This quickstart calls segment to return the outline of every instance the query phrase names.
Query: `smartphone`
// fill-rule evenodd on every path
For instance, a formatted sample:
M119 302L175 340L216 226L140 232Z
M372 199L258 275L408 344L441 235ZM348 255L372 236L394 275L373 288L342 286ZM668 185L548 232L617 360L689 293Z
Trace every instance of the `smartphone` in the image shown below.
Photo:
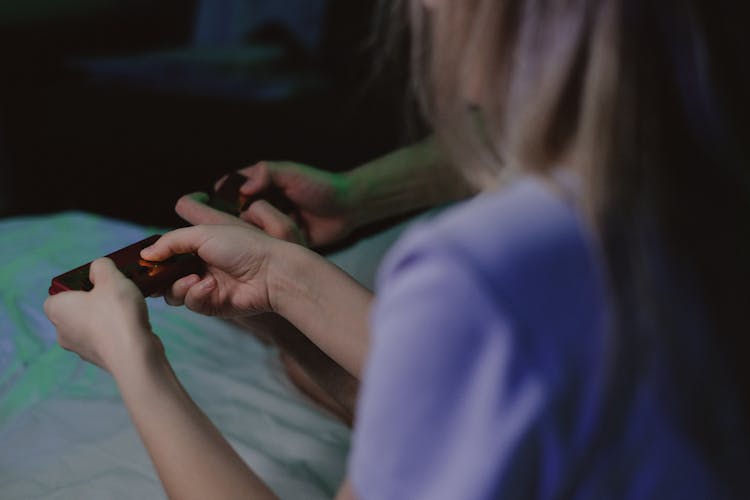
M127 278L134 282L145 297L162 293L173 283L182 277L192 274L202 274L204 267L203 261L196 255L192 254L176 255L162 262L148 261L140 257L140 251L156 242L161 235L154 235L107 255ZM88 291L94 288L89 278L89 273L91 262L53 278L49 291L50 296L61 292L74 290L79 291Z

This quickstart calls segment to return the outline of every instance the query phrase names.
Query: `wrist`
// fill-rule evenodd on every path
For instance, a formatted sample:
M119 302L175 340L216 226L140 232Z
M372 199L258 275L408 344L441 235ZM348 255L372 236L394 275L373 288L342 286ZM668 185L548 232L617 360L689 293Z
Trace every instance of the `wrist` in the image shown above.
M385 218L404 214L468 196L469 194L464 181L444 160L444 156L434 140L430 138L394 152L355 168L346 174L349 184L349 209L353 215L355 225L360 226Z
M360 167L343 173L344 184L345 188L342 203L343 211L348 217L348 224L351 230L365 225L373 220L372 215L368 209L366 201L368 189L367 174L366 169Z
M319 255L300 246L288 244L284 250L276 253L278 267L270 276L269 297L273 312L282 317L311 340L321 350L353 375L360 376L368 350L368 322L372 293L339 268Z
M133 341L119 347L118 350L108 363L107 367L111 374L118 382L129 378L133 373L143 373L168 364L164 348L162 343L158 336L149 330L145 329L132 337Z
M318 255L302 246L286 242L279 241L278 246L269 253L272 257L267 269L267 286L269 306L272 312L285 317L289 310L289 306L295 302L310 297L310 292L314 290L313 284L309 282L309 277L315 275L314 269L319 264L316 260L323 260Z

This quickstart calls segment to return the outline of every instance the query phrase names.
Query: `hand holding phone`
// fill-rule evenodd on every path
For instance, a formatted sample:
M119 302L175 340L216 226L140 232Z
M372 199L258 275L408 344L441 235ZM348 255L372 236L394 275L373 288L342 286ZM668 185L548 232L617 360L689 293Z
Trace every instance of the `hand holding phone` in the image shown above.
M176 255L162 262L157 262L145 260L140 257L141 250L153 244L159 239L161 235L155 235L123 248L105 256L112 260L120 271L138 287L144 297L162 293L170 287L174 282L183 277L192 274L201 274L203 270L203 263L197 255L191 254ZM91 262L53 278L49 291L50 296L68 290L89 291L94 287L89 278L89 274Z
M211 194L206 204L218 210L237 216L251 205L255 201L262 199L268 202L282 212L288 214L294 210L294 205L277 186L271 185L261 192L254 195L249 196L241 194L240 189L243 184L247 181L248 178L236 172L229 174L220 187Z

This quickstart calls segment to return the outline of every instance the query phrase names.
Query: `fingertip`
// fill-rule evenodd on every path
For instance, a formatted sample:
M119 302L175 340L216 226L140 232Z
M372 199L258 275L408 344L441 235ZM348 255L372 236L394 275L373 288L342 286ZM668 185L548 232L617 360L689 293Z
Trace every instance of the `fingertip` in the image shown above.
M155 257L157 257L158 251L156 247L156 243L152 245L144 248L140 252L140 257L146 260L159 260Z
M259 199L251 204L246 211L248 218L256 225L264 229L273 228L277 230L289 226L292 221L290 217L279 210L267 200Z
M92 262L89 269L89 279L94 285L98 281L100 282L112 273L113 269L117 269L113 261L106 257L100 257Z
M209 197L207 193L198 191L200 192L189 193L191 194L186 195L187 198L193 201L203 204L208 201Z
M209 205L208 202L210 197L205 193L201 192L197 192L182 197L175 205L175 212L184 220L195 226L203 224L214 225L229 225L238 223L237 217L218 210Z
M173 283L164 294L165 302L169 305L178 307L184 304L185 297L192 287L200 281L200 276L196 274L191 274L181 278Z
M239 171L248 179L239 187L239 192L244 195L252 195L258 193L271 184L271 173L272 163L267 161L261 161L250 167Z
M262 199L258 199L251 203L248 207L246 211L252 214L256 217L264 218L270 215L276 215L277 211L279 215L283 215L270 203L266 200Z
M198 283L190 288L184 298L184 305L191 310L203 314L212 315L210 306L209 306L211 294L216 290L217 283L214 277L209 275L204 278Z
M240 186L239 190L240 194L248 196L254 194L260 190L261 186L258 185L258 180L254 177L250 177Z
M172 289L182 290L186 290L196 285L201 281L201 277L197 274L190 274L190 275L183 277L178 280L172 285Z
M211 275L207 275L207 276L195 283L198 290L201 294L207 293L212 291L216 288L217 284L216 279Z
M170 235L173 231L162 235L155 242L141 250L139 254L142 259L153 261L162 261L169 257L169 246L168 242Z
M241 185L239 189L239 193L242 195L248 196L254 194L255 189L254 191L253 187L254 183L250 180L247 180Z
M184 304L184 298L179 298L173 293L170 291L163 295L163 297L166 304L173 307L178 307Z
M244 221L254 226L259 228L264 229L264 221L263 217L259 216L256 206L259 202L257 201L252 203L240 214L240 218Z
M94 260L91 265L93 267L99 268L103 268L114 267L114 262L108 257L101 257Z
M151 246L141 250L141 255L145 260L162 261L179 254L193 253L198 251L200 247L211 234L206 229L214 226L208 225L197 225L195 226L185 227L173 230L165 234Z
M180 197L175 204L174 211L183 218L190 216L195 204L205 205L209 198L207 194L203 192L193 192L195 193L186 194Z
M215 278L209 275L200 280L194 285L190 287L185 295L185 304L190 306L191 310L195 308L197 303L202 301L216 289L217 284Z

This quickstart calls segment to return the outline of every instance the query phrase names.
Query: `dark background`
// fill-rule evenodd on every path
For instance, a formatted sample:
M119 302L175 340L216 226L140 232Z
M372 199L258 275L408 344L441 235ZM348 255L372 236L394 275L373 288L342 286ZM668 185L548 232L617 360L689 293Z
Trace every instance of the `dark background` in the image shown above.
M210 0L121 1L88 11L66 14L60 0L55 12L46 15L42 6L31 16L0 19L0 216L47 213L70 209L83 210L151 225L175 226L181 223L173 211L174 202L181 194L209 188L220 175L263 159L298 161L331 170L345 170L396 147L404 141L403 110L404 69L391 64L384 73L373 70L377 49L371 42L376 1L328 0L318 23L309 27L320 34L315 44L304 43L281 22L269 21L248 31L241 39L210 47L196 46L196 29L199 7L205 8ZM259 47L258 61L231 62L233 51ZM155 60L153 54L185 49L181 62ZM281 5L286 0L266 0Z

